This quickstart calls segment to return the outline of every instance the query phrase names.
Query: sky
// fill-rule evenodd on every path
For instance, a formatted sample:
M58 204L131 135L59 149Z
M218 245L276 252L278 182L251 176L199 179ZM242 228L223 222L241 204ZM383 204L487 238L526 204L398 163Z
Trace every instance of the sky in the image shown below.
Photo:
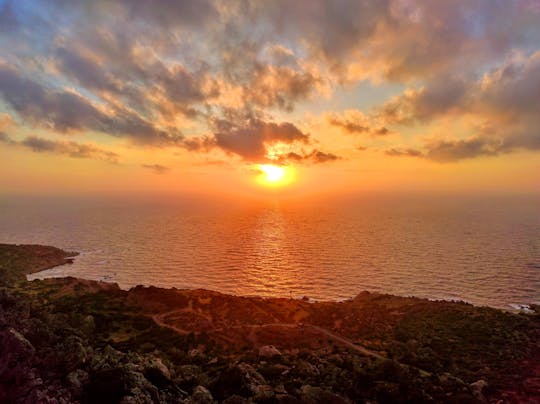
M448 0L430 1L394 0L295 0L182 0L92 0L0 0L0 193L75 194L123 193L191 193L241 195L344 193L410 191L531 193L540 191L540 0ZM281 184L266 184L260 180L260 164L286 167L290 176Z

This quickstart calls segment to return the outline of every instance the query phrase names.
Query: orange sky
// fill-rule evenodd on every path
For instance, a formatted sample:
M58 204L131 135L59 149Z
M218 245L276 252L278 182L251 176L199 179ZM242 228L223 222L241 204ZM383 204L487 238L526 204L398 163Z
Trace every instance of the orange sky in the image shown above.
M321 1L225 2L206 0L173 3L91 2L71 2L68 6L36 0L0 1L0 188L0 194L46 194L189 193L260 197L384 191L538 193L540 189L540 90L540 8L537 2L446 1L332 2ZM284 166L294 175L271 186L260 179L260 163Z

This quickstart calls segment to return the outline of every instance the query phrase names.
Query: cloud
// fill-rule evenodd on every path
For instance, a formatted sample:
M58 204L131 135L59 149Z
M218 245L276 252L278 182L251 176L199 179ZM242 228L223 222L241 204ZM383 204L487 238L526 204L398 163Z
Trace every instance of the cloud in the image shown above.
M456 118L471 131L454 137L442 126L433 129L455 145L455 156L463 136L496 144L492 139L502 139L505 150L537 150L539 56L531 52L538 48L540 8L535 1L443 0L433 2L393 0L342 0L335 2L311 0L259 2L236 0L226 2L210 0L116 1L29 0L25 2L7 1L0 6L0 45L4 50L0 64L0 98L21 126L46 128L59 134L95 132L128 139L140 146L181 147L191 152L217 149L249 161L266 159L273 144L304 145L316 141L319 134L309 135L301 131L289 112L320 96L331 97L336 88L347 95L339 99L354 105L348 91L356 91L359 81L406 86L406 90L368 114L336 114L329 117L329 123L347 133L379 137L395 132L393 125L425 125ZM489 136L475 128L488 126L495 128ZM201 137L184 138L183 133L206 133ZM287 152L296 153L303 159L305 155L292 146ZM238 118L249 109L250 117Z
M540 115L538 111L540 99L540 51L527 56L519 54L487 72L480 78L470 77L466 79L448 78L443 77L425 83L420 89L408 90L376 109L374 113L381 120L391 124L415 125L419 123L431 123L435 129L443 134L447 133L446 127L450 120L461 123L469 133L466 139L446 135L444 140L434 140L425 145L427 158L438 161L450 161L481 156L493 156L518 150L540 150Z
M127 137L139 143L154 144L173 144L182 137L177 130L166 131L158 128L138 115L125 109L114 109L107 111L100 109L86 98L76 93L62 90L52 90L43 86L37 82L21 76L14 70L4 65L0 65L0 94L6 103L21 117L34 125L52 129L59 132L81 131L88 130L106 133L110 135Z
M213 122L217 133L200 137L191 137L184 139L182 146L188 150L196 152L208 152L214 149L218 149L228 154L234 154L247 161L256 162L269 162L276 161L280 163L294 162L299 163L324 163L338 160L342 158L334 154L314 149L307 153L291 151L285 152L269 153L269 147L276 145L299 146L310 144L311 138L309 134L303 132L293 124L288 122L275 123L265 121L251 117L245 121L221 121Z
M411 157L422 157L423 155L421 151L411 148L393 148L388 150L387 151L386 149L385 154L389 156L400 157L404 156Z
M351 134L367 134L373 136L385 136L391 132L386 127L382 126L377 127L373 125L372 118L357 110L347 110L340 114L334 113L326 115L328 122L332 125L340 128Z
M403 156L414 157L419 157L433 161L443 163L452 162L480 157L490 157L508 153L524 147L524 143L522 139L515 137L508 139L511 141L505 141L501 138L482 136L476 136L466 139L453 139L428 142L424 147L424 151L412 148L393 148L385 151L386 155L399 157ZM540 150L540 137L536 136L536 142L528 144L528 147L533 150ZM531 138L526 137L527 141Z
M310 160L315 163L324 163L334 161L341 159L342 158L332 153L323 152L319 150L316 149L307 155L308 160Z
M442 162L446 162L472 158L480 156L494 156L508 150L500 141L476 137L464 140L460 140L442 141L429 145L426 155L426 158L436 161Z
M277 161L283 164L294 162L295 163L311 163L315 164L331 162L336 161L341 159L341 157L334 154L321 151L317 149L313 149L310 153L301 153L291 152L280 155Z
M452 76L446 76L442 77L438 77L425 83L419 89L408 89L402 94L393 98L377 109L375 115L380 120L389 124L411 124L418 122L427 121L451 112L455 108L466 105L467 101L467 89L470 84L463 79Z
M105 66L101 65L90 57L82 54L77 50L65 47L59 47L55 52L55 60L57 67L61 72L74 79L86 88L93 90L108 91L117 93L121 91L121 86L107 71Z
M316 89L321 79L315 76L311 72L293 69L289 67L284 67L269 65L263 65L259 64L253 71L253 75L247 85L243 89L245 102L250 103L254 103L261 107L276 107L292 112L295 102L308 98Z
M50 153L69 156L75 158L86 158L100 160L112 163L117 163L119 157L116 153L102 149L92 144L82 144L70 141L54 141L39 137L33 136L29 136L20 141L16 141L4 133L0 133L0 141L6 145L22 147L38 153Z
M240 126L231 122L221 122L217 125L223 130L218 130L213 136L213 145L228 153L236 154L246 160L253 161L260 161L266 159L268 151L267 146L279 143L286 144L300 143L305 144L309 143L310 139L309 134L303 132L293 124L288 122L275 123L255 119L247 121L244 125Z
M165 166L158 164L143 164L142 167L148 169L152 171L156 174L163 174L169 171L170 169L170 167Z
M0 132L0 143L11 144L15 143L6 133L2 132Z

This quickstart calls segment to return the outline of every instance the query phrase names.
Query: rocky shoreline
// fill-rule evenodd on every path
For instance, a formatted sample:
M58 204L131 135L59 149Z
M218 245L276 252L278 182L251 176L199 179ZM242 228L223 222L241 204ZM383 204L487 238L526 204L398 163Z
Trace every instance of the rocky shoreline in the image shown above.
M536 306L531 314L518 314L456 302L439 302L364 292L345 302L309 302L304 300L232 296L205 290L181 290L139 286L127 291L114 284L69 278L26 281L25 275L68 262L76 254L45 246L0 244L0 402L12 403L154 403L209 403L216 402L237 403L260 402L269 403L428 402L538 402L540 398L540 317Z

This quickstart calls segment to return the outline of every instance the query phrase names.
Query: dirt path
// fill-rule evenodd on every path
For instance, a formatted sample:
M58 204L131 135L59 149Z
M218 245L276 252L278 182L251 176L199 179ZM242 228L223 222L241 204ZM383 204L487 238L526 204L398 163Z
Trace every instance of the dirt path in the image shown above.
M385 357L367 348L357 344L348 339L333 333L325 328L309 324L300 325L295 323L266 323L268 324L237 325L226 327L215 328L210 330L204 330L209 333L224 331L234 328L266 328L270 327L303 328L310 328L332 340L345 346L350 349L355 351L363 355L380 359L385 359ZM166 323L163 319L168 316L177 313L178 311L169 312L152 315L151 317L158 326L168 328L182 335L188 335L189 331L180 328Z
M185 330L166 323L163 320L163 318L171 314L174 314L174 312L169 312L165 313L157 314L151 316L152 319L158 326L170 329L178 333L178 334L185 335L189 334L189 332Z
M308 324L304 327L308 327L318 331L322 334L346 346L351 349L356 351L366 356L373 357L379 359L386 359L385 357L360 345L353 343L352 341L333 333L326 329L313 325Z

